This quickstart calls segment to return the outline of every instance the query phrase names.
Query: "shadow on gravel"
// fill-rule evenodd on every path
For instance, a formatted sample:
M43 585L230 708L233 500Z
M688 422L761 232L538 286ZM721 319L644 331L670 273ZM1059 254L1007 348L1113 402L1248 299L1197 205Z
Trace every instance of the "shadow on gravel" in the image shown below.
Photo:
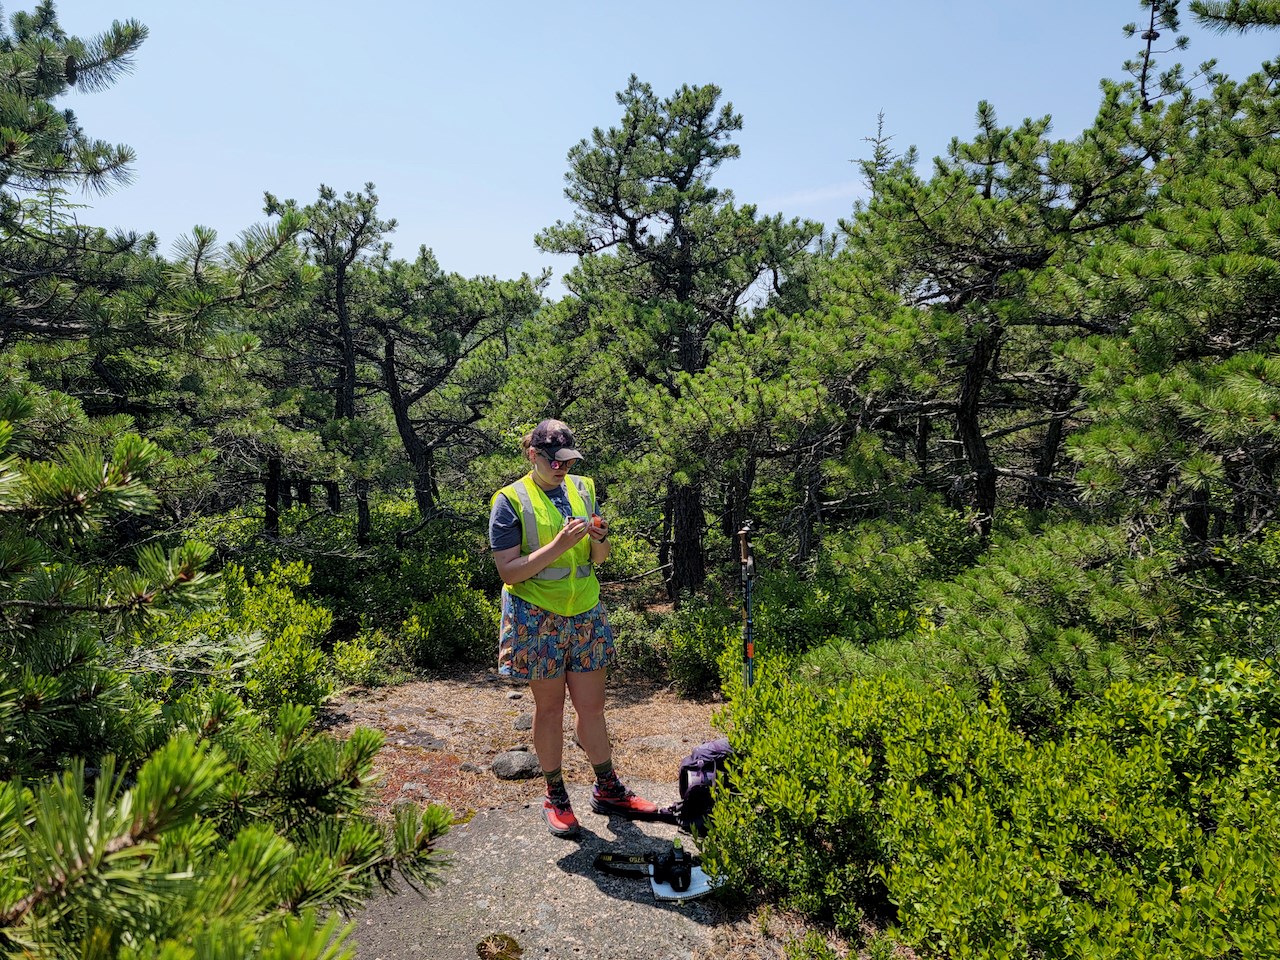
M607 839L584 827L575 841L575 849L562 856L556 863L563 872L591 881L602 895L664 910L674 910L691 919L704 924L710 924L715 921L711 915L688 910L694 901L685 902L656 900L647 877L623 877L602 872L594 867L595 856L604 851L640 855L662 852L670 847L671 838L652 836L638 825L621 817L609 817L609 829L614 835L613 839ZM693 840L682 836L682 844L691 849Z

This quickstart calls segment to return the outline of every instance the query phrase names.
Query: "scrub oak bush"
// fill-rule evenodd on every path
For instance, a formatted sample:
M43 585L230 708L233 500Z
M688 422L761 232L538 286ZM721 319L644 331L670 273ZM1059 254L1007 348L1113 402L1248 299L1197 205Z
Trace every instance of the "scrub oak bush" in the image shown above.
M718 664L723 654L736 640L740 643L741 629L740 614L725 605L696 597L668 616L659 629L659 644L664 649L672 680L680 691L687 695L700 695L719 690L722 678Z
M929 690L890 679L861 680L823 692L767 676L734 709L736 764L732 791L721 794L703 855L734 891L759 890L853 934L862 911L893 910L897 936L927 954L954 957L1183 957L1260 956L1274 951L1280 904L1274 877L1280 874L1280 720L1274 673L1254 663L1226 661L1196 677L1113 683L1098 701L1077 703L1053 737L1033 741L1017 730L998 691L974 707L946 688Z
M218 581L219 591L215 600L205 608L184 618L175 618L152 627L142 645L175 651L171 671L160 681L149 681L151 694L166 700L182 694L184 687L174 679L184 677L193 665L187 652L204 647L220 659L201 665L200 672L213 674L211 681L241 694L250 706L272 711L287 703L318 707L334 689L329 659L322 646L333 624L330 611L302 597L310 582L310 570L304 563L273 564L266 572L252 574L236 564L227 565Z

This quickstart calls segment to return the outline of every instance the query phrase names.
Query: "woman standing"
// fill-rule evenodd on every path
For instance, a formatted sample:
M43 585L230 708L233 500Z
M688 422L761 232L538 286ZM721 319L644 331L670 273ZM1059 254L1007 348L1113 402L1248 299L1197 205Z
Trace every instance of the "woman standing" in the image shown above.
M490 540L497 569L504 582L498 668L505 675L527 679L534 702L533 735L535 751L548 786L542 812L552 835L575 836L579 828L562 775L564 705L566 693L575 707L577 739L596 771L590 806L596 813L640 817L652 815L658 807L628 790L615 773L604 713L606 665L615 658L614 638L605 613L594 568L610 556L609 525L598 514L593 480L568 472L582 458L571 430L561 420L545 419L522 439L522 448L532 467L527 475L497 492L491 501Z

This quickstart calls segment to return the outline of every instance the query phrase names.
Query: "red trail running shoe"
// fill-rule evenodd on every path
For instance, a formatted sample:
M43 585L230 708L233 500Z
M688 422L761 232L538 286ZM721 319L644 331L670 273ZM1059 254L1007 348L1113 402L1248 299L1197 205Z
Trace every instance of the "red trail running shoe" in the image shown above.
M593 788L591 799L591 808L595 813L604 815L615 814L629 818L648 818L655 814L658 808L657 804L639 797L614 777L611 783L603 787L597 783Z
M551 834L558 837L575 837L579 831L579 823L566 796L563 801L546 796L543 802L543 815Z

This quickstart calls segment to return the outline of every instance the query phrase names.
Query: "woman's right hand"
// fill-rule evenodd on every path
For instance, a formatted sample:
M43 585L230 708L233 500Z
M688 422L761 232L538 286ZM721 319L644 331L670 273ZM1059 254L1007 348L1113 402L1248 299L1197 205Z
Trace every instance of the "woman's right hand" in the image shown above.
M578 518L570 518L557 534L553 542L556 546L560 553L564 553L576 545L587 535L588 527L586 522Z

